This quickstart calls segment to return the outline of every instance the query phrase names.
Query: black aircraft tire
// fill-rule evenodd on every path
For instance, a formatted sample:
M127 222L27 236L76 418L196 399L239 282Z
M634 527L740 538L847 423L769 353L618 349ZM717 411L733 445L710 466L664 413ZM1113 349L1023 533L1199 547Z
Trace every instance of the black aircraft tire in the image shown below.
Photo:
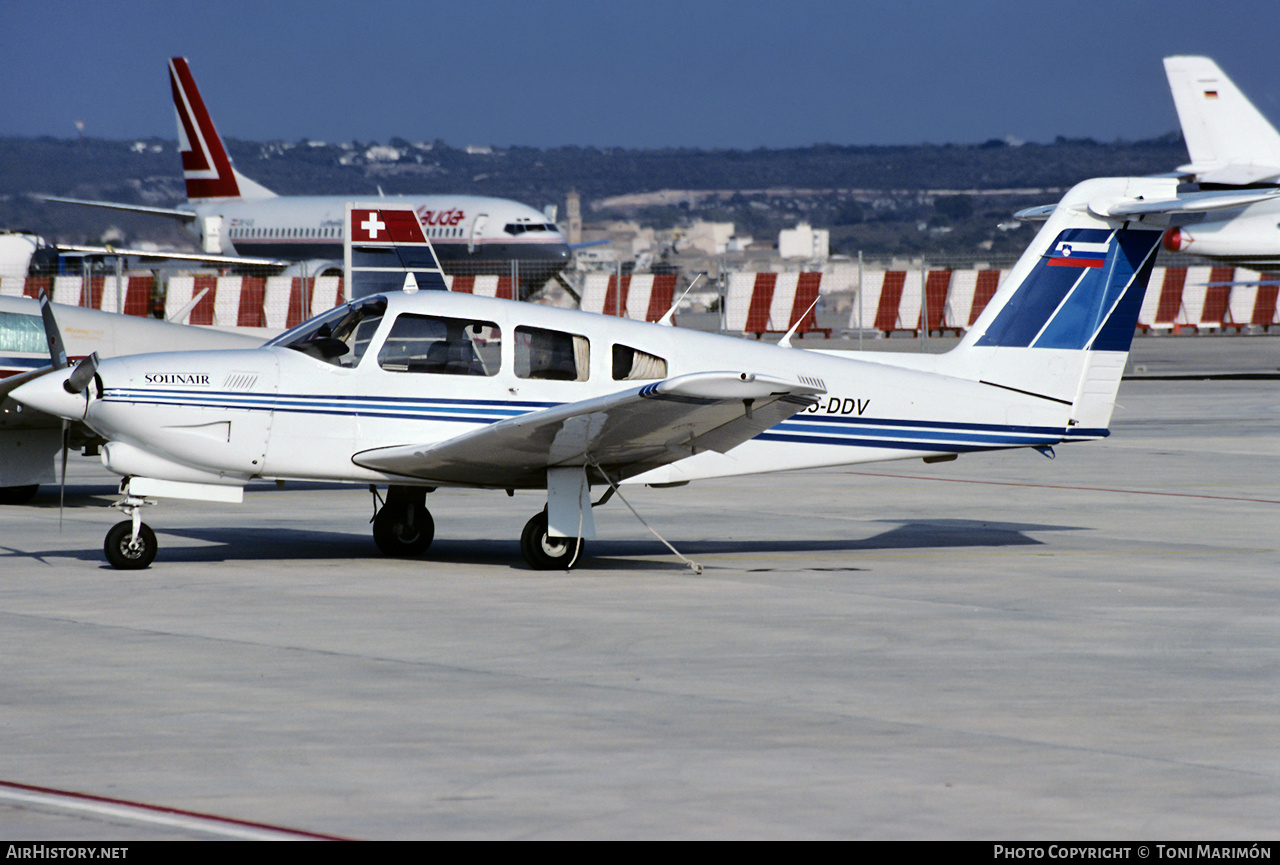
M138 533L138 546L134 548L129 547L133 534L132 520L126 520L117 524L107 533L104 545L104 553L109 563L116 569L131 570L147 568L155 559L158 549L158 544L152 529L144 523L140 525Z
M521 550L524 558L531 568L538 570L568 570L581 559L584 542L579 538L553 538L548 536L548 523L547 514L543 510L528 521L521 535Z
M420 504L415 503L402 507L391 505L385 506L379 511L373 522L373 535L375 542L382 553L390 557L407 558L419 556L429 548L434 538L434 522L427 508Z
M33 499L39 488L38 484L31 485L0 487L0 505L16 505L25 504Z

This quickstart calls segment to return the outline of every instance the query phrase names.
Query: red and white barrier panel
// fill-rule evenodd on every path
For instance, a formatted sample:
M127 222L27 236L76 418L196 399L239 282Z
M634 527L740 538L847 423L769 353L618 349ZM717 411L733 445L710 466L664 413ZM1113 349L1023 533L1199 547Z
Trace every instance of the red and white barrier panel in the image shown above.
M1280 326L1280 274L1228 267L1155 267L1138 318L1139 330L1183 332ZM1008 272L999 270L867 271L863 273L861 287L850 314L849 327L884 331L966 331L979 316ZM183 324L286 328L346 301L341 277L174 276L169 279L163 308L172 316L200 298L181 318ZM784 332L800 320L799 334L831 331L818 327L811 306L830 276L819 273L731 273L724 306L728 329L758 335ZM155 279L149 275L95 276L86 281L80 276L0 277L0 295L37 297L43 289L54 302L146 317L152 314ZM592 273L584 283L582 310L655 322L671 307L675 295L676 275L639 274L620 278ZM515 299L514 281L508 276L446 276L450 290L491 297ZM828 290L843 290L852 286L828 285ZM922 277L925 312L922 317Z
M670 308L673 303L677 278L675 274L641 274L627 275L620 277L597 273L587 275L584 283L581 304L581 309L588 312L652 322L658 321Z
M1154 267L1138 320L1138 329L1148 331L1194 332L1280 325L1280 311L1277 307L1280 275L1229 267ZM894 331L921 332L921 273L917 271L864 271L861 296L851 313L848 326L872 328L887 333ZM976 320L1008 272L993 270L961 270L957 271L928 271L924 278L929 331L967 330Z
M472 294L480 296L512 300L516 299L515 282L511 276L483 275L465 275L451 276L445 275L446 283L451 291Z
M1196 266L1192 267L1155 267L1137 324L1141 330L1182 332L1233 328L1239 331L1246 327L1261 327L1266 330L1280 323L1280 312L1277 308L1277 297L1280 292L1280 274L1262 273L1242 268Z
M0 295L37 298L43 290L53 302L145 317L152 315L152 293L155 279L150 275L124 277L124 290L122 295L120 281L114 276L95 276L90 278L87 293L84 278L77 276L37 277L6 277L0 280Z
M167 315L175 315L204 292L198 301L179 321L183 324L252 327L282 329L295 326L315 314L333 308L344 301L341 277L331 276L304 279L300 277L196 276L170 277L166 298Z
M975 269L953 271L950 296L947 302L948 313L947 324L948 328L959 328L966 331L974 323L990 301L1007 275L1007 270L986 269L976 270Z
M730 273L725 300L726 329L754 334L758 337L765 333L784 333L799 322L798 335L821 332L829 337L830 329L818 328L813 305L820 292L823 273L791 273L759 272L759 273Z
M963 332L974 322L994 294L1004 276L1004 270L931 270L923 273L918 270L868 270L863 272L861 295L851 312L849 327L876 329L886 334L896 331L910 331L917 334L922 330ZM922 317L922 294L926 313Z
M321 277L305 280L298 277L176 276L169 279L165 295L164 309L168 315L176 314L198 297L198 302L179 319L183 324L274 328L283 329L301 323L313 314L327 310L345 301L341 277ZM0 295L37 297L42 289L54 302L144 317L152 316L154 279L151 275L125 277L123 297L115 276L91 276L86 290L84 278L77 276L7 278L0 280Z

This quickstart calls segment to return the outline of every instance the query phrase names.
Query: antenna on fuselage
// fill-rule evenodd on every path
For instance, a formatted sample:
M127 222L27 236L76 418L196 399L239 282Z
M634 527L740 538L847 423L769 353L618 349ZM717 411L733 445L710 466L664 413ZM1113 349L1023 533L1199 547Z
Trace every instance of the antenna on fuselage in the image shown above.
M703 274L699 273L677 300L674 301L670 309L658 320L657 324L667 326L673 326L673 321L674 315L679 305L696 284Z
M796 321L778 343L779 347L793 348L790 341L800 326L816 306L821 295L818 295L802 315Z

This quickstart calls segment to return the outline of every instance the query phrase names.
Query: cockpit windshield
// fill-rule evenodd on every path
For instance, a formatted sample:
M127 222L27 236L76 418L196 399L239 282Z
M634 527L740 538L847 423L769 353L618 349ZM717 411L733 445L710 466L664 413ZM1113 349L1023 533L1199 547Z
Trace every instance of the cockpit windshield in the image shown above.
M267 345L291 348L318 359L342 367L354 367L359 363L386 311L386 298L379 295L359 299L313 318L270 341Z

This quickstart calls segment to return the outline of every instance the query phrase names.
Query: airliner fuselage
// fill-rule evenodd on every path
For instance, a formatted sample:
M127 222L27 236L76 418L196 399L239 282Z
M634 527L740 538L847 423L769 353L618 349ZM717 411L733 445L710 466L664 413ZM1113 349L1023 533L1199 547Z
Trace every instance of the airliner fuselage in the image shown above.
M513 259L558 271L569 263L570 251L563 235L548 218L533 208L514 201L480 196L429 195L370 198L371 205L413 210L447 271L455 272L508 274ZM200 237L206 252L291 260L329 260L341 262L343 255L343 224L346 204L356 199L351 196L292 196L250 200L216 199L192 202L188 208L198 215L193 227Z

